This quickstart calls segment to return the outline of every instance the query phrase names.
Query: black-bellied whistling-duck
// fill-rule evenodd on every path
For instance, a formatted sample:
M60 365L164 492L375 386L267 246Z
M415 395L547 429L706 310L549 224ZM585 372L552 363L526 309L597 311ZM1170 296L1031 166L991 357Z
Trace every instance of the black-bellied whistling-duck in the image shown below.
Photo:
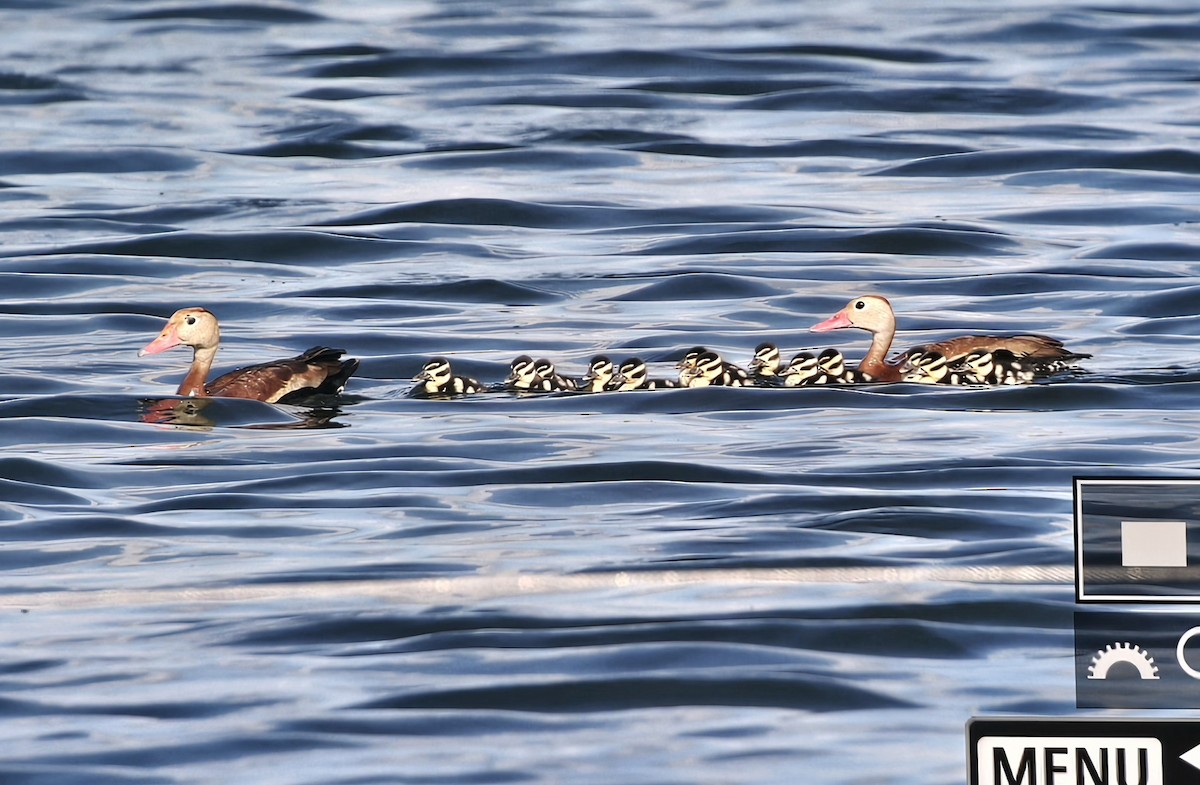
M813 326L811 330L821 332L850 327L866 330L872 334L872 344L857 368L869 381L886 382L903 380L905 359L890 363L887 358L896 330L895 315L890 303L882 296L868 295L856 298L833 316ZM1033 334L1000 336L970 335L915 347L905 353L905 357L916 351L939 353L951 364L975 350L993 351L1006 350L1036 373L1043 375L1068 367L1076 361L1091 355L1068 351L1058 339Z
M208 382L207 378L219 345L220 332L216 317L204 308L184 308L173 314L159 336L140 351L139 356L159 353L178 346L188 346L194 349L191 367L177 391L177 395L244 398L276 403L286 398L293 400L315 393L338 394L357 369L360 361L353 359L341 360L344 350L316 346L298 356L237 369Z
M486 388L478 381L470 377L454 375L449 360L443 357L435 357L426 362L419 373L412 380L418 382L410 394L419 397L461 395L483 392Z

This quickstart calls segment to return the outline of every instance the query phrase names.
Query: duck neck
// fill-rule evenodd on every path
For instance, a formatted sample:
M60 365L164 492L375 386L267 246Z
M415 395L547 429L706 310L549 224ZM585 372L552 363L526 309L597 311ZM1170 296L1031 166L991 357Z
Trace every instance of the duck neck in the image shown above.
M178 389L176 394L188 396L202 396L206 394L206 381L217 350L217 347L195 347L190 369Z
M887 354L891 347L895 330L894 326L890 326L872 333L872 339L871 346L859 365L859 370L871 375L874 379L883 380L894 374L895 370L886 360Z

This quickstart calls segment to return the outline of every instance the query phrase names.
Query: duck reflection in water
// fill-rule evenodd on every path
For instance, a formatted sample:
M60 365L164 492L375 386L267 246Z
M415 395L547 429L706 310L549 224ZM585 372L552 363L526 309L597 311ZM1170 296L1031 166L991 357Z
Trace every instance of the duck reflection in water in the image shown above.
M194 397L190 398L144 399L139 402L139 420L144 423L209 429L219 427L230 427L260 430L287 430L336 428L349 427L344 423L338 422L334 419L343 412L339 409L322 407L309 408L268 406L272 412L285 414L295 419L282 422L253 422L254 417L249 415L262 412L262 404L222 401L211 398Z

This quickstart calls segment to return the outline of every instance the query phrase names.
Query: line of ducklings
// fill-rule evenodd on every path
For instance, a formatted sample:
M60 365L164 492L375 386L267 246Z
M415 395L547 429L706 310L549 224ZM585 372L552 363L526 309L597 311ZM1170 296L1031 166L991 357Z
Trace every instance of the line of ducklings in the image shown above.
M416 397L438 397L501 391L524 393L633 391L714 386L745 387L800 387L868 383L876 380L864 372L848 367L842 352L829 348L817 352L801 351L785 362L777 345L767 342L759 344L746 368L724 360L719 354L704 347L692 347L676 366L677 378L652 378L645 360L633 356L617 364L605 354L593 356L581 378L562 375L550 360L522 355L511 361L509 375L499 384L485 384L471 377L455 374L448 358L431 357L413 379L417 383L410 393ZM901 381L925 384L966 385L1008 385L1029 384L1048 370L1005 349L976 350L950 360L939 352L918 348L907 353L900 361L902 369Z

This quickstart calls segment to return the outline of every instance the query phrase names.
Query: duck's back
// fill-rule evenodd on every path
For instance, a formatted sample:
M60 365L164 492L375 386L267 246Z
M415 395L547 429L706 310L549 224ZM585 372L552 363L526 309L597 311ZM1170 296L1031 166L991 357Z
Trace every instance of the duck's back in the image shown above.
M341 392L347 381L357 370L359 363L356 359L341 360L344 350L317 346L295 357L249 366L226 373L207 384L207 395L214 397L226 397L245 398L274 403L294 394L336 394Z
M949 360L960 358L972 352L1003 350L1010 352L1016 357L1037 363L1062 362L1086 358L1091 355L1077 353L1066 349L1062 341L1053 337L1036 334L1018 334L1014 335L968 335L915 347L912 351L938 352Z

